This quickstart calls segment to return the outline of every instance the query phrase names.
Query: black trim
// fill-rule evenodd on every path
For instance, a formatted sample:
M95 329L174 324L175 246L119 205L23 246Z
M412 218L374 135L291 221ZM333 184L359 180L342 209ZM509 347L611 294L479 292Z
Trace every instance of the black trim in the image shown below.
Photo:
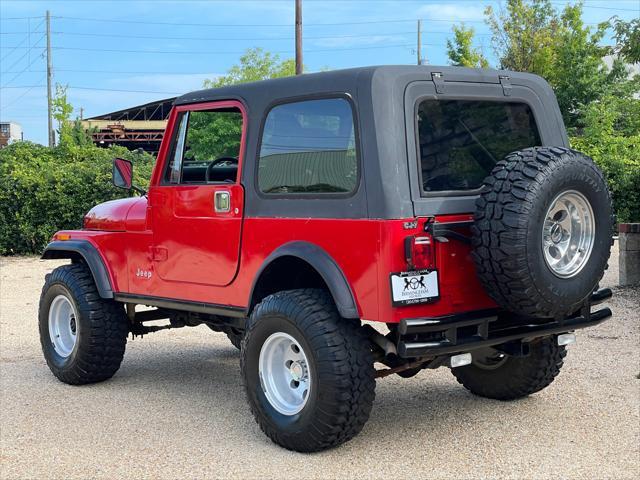
M471 243L471 235L465 235L453 229L459 228L469 228L474 223L472 219L467 221L451 222L442 223L438 222L429 222L425 224L425 231L431 234L436 241L442 241L441 238L449 238L457 240L470 245Z
M360 187L362 175L362 167L360 139L360 130L358 120L357 104L349 93L345 92L331 92L329 93L320 93L303 95L281 99L269 103L263 112L257 139L257 144L254 161L254 188L258 197L265 200L290 199L341 199L350 198L356 195ZM351 108L355 142L357 175L355 187L350 192L338 193L318 193L314 192L304 193L279 193L271 194L262 192L259 186L259 172L260 154L265 126L268 116L273 109L278 106L294 103L302 103L307 101L324 100L330 100L333 99L345 99Z
M161 172L162 174L156 186L176 186L180 184L172 182L167 178L169 173L169 166L171 163L171 159L175 154L177 139L177 134L179 133L180 123L184 115L189 113L189 111L184 111L176 113L176 119L173 125L173 130L170 132L165 132L171 134L169 147L164 158L164 163L161 167L162 171ZM182 154L184 154L184 150Z
M439 317L406 319L401 320L397 327L398 337L397 350L400 357L409 358L425 356L436 356L462 352L467 352L486 347L500 345L514 341L525 342L541 337L563 333L597 325L612 316L611 309L605 308L592 312L590 307L606 301L611 296L611 289L603 289L594 293L590 298L589 305L573 316L563 319L534 319L522 317L496 309L483 310Z
M593 306L598 305L606 301L611 298L613 294L611 288L602 288L593 293L590 298L590 305Z
M233 317L244 318L248 313L246 308L230 305L224 305L174 299L170 298L140 295L124 293L116 293L113 299L125 303L132 303L169 309L194 312Z
M339 312L343 318L360 318L353 293L341 269L328 253L316 245L300 241L295 241L283 245L270 254L264 261L254 278L250 296L252 306L255 288L259 281L262 274L271 263L278 258L286 256L296 257L305 261L315 269L327 285Z
M49 243L42 254L41 259L77 259L80 257L85 261L92 273L100 297L110 299L114 296L107 269L97 249L91 243L86 240L69 240L65 241L54 241Z

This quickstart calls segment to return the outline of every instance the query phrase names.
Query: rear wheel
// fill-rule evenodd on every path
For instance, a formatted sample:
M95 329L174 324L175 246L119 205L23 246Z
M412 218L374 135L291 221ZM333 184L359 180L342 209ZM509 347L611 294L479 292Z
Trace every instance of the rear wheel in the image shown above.
M90 270L83 263L60 266L47 276L41 295L39 310L39 329L42 348L47 364L54 375L63 382L76 385L103 381L113 376L119 368L123 358L129 329L129 322L122 305L114 301L103 299L99 296Z
M475 395L500 400L512 400L527 396L541 390L550 385L559 373L566 355L565 346L557 346L557 336L540 339L530 344L529 356L513 357L490 348L472 352L473 362L469 365L452 369L452 373L461 384Z
M241 365L245 388L252 412L261 429L276 443L290 450L309 452L331 448L349 440L359 433L368 419L375 395L374 367L370 345L358 322L341 318L330 296L322 290L306 289L282 292L267 297L255 308L251 316L241 349Z

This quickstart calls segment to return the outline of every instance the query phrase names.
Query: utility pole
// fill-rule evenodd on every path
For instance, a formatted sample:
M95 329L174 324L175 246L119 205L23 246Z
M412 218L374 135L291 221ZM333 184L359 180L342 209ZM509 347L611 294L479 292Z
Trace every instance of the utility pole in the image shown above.
M296 0L295 3L295 72L297 76L303 73L303 63L302 40L302 0Z
M421 21L419 18L417 21L417 64L420 65L422 64L421 40Z
M53 73L52 69L51 46L50 16L50 13L47 9L46 14L46 39L47 61L47 98L48 120L48 141L49 147L53 147L55 143L55 139L53 127L52 112L52 87Z

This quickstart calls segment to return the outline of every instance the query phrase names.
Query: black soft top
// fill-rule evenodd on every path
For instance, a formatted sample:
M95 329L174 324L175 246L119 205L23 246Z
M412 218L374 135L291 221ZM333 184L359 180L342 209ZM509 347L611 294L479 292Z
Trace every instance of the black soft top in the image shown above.
M488 69L477 69L461 67L421 65L383 65L337 70L259 81L217 88L205 89L188 93L177 98L175 102L176 105L227 99L243 99L249 107L256 102L263 103L266 98L270 103L277 99L290 97L294 95L305 95L336 91L349 91L348 87L362 88L370 86L374 79L385 79L389 88L401 83L407 83L418 80L430 80L433 72L441 73L443 80L449 82L500 83L500 76L509 77L514 84L520 81L537 84L541 87L547 87L547 83L540 77L532 74Z
M542 78L531 74L505 71L424 65L405 66L374 66L316 73L191 92L178 98L175 105L224 100L238 100L244 104L248 114L245 161L242 170L242 182L245 187L246 215L250 217L271 216L350 218L409 218L414 216L473 212L476 194L448 194L444 192L436 198L422 198L416 178L418 167L415 127L415 107L421 98L456 99L465 98L528 103L534 113L543 145L569 146L554 92ZM348 97L352 102L356 119L359 166L359 184L353 195L346 198L299 196L291 195L289 199L261 196L257 188L257 159L262 127L266 113L275 103L334 96Z

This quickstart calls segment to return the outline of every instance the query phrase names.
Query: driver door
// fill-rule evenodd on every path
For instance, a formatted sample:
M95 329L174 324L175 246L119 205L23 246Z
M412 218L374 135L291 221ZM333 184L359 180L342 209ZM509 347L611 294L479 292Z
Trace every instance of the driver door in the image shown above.
M150 194L154 239L151 251L155 272L164 282L187 283L218 286L227 285L233 281L238 268L244 201L244 190L240 183L240 168L243 156L246 116L242 104L234 101L226 101L176 107L171 140L160 181Z

